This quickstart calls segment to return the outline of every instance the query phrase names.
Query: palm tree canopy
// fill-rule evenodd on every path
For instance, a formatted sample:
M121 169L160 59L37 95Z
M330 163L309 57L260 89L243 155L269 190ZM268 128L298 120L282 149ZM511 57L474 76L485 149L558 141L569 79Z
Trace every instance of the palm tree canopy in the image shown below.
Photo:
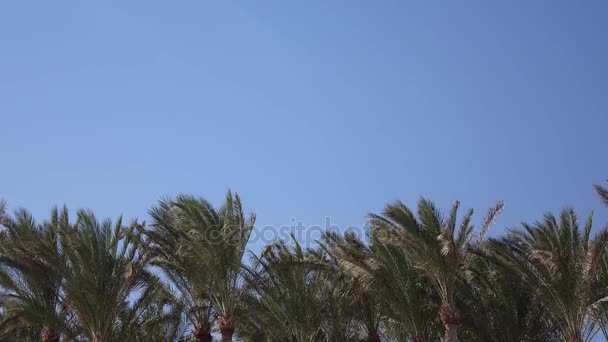
M292 247L284 241L280 241L267 246L260 256L253 255L253 265L249 268L248 277L248 303L250 311L256 315L244 323L243 337L260 336L267 341L275 341L306 342L321 341L324 335L323 323L324 317L323 289L326 285L323 274L318 267L318 255L311 251L304 250L297 240L292 236Z
M244 342L328 342L435 341L553 341L584 342L600 333L608 338L608 226L594 232L591 216L581 222L573 209L564 209L558 216L548 212L542 220L524 224L500 237L485 239L488 229L504 206L498 201L477 226L473 224L473 209L461 213L458 201L444 214L430 200L421 199L414 211L399 201L387 205L381 214L369 214L368 241L364 241L353 232L325 232L315 247L306 249L294 238L269 244L249 262L243 261L256 215L245 215L239 195L229 192L219 208L202 198L186 195L161 200L150 212L151 225L97 219L90 210L78 210L72 222L66 208L54 209L48 219L38 223L28 211L20 209L8 215L5 202L0 201L0 340L58 342L63 341L98 342L121 341L184 341L211 342L213 328L220 330L223 342L232 341L234 332ZM599 184L594 187L604 203L608 204L608 190Z
M67 320L65 309L62 305L62 299L60 289L63 280L62 275L57 272L52 262L62 257L62 252L59 246L59 231L70 224L66 207L61 210L53 209L50 219L42 224L38 224L30 213L23 209L16 210L14 217L7 215L5 209L5 203L0 203L0 225L3 229L0 233L0 286L3 290L1 305L4 310L0 326L0 331L11 334L33 329L39 333L46 328L58 334L62 332L69 336L73 333L70 324Z
M503 209L504 204L499 202L489 210L475 236L475 228L472 223L473 209L468 210L464 215L459 225L458 218L459 202L454 203L446 218L432 202L423 198L418 203L417 218L407 206L400 202L387 205L382 215L370 214L371 233L374 239L384 244L392 244L404 248L413 265L424 273L437 291L443 302L453 303L459 283L459 277L463 277L471 261L472 255L469 251L469 247L480 243L491 224Z
M217 210L208 200L187 195L180 195L174 200L163 200L150 213L153 219L151 227L145 233L152 243L151 248L155 264L164 270L187 300L184 306L189 306L196 316L191 319L195 325L210 321L211 309L222 319L234 320L239 316L240 302L244 293L243 289L242 266L243 258L255 221L255 214L245 215L240 196L229 191L222 206Z
M64 302L74 312L83 334L93 341L106 341L113 335L117 320L124 311L129 309L129 297L139 291L145 291L154 277L146 270L148 258L142 245L143 241L140 233L136 230L137 222L127 227L123 226L120 217L114 225L110 220L99 222L91 211L79 210L75 224L60 231L60 242L63 253L63 259L57 260L56 264L63 279Z
M377 235L372 235L370 244L366 245L353 232L348 232L342 236L334 232L326 232L323 236L323 240L331 254L335 256L342 270L356 279L367 296L375 298L378 303L376 310L376 315L381 314L387 322L394 324L403 335L423 337L427 339L433 338L432 333L433 318L437 312L437 305L431 299L432 295L427 284L420 282L420 273L412 264L402 246L384 243ZM374 323L378 329L381 318L376 316Z
M491 240L492 251L503 264L508 265L519 272L535 295L539 296L560 325L560 336L565 340L583 341L592 334L594 325L590 319L591 310L597 305L604 301L608 293L608 288L599 282L601 269L606 256L606 248L608 244L608 231L604 229L592 237L592 219L591 214L581 228L577 214L569 208L563 210L558 217L548 212L542 221L538 221L533 224L524 223L521 229L512 230L507 237Z

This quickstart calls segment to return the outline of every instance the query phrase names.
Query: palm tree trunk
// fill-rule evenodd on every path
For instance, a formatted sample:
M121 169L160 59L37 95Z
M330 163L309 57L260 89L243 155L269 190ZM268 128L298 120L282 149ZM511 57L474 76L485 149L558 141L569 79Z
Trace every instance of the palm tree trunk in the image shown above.
M440 316L442 321L444 325L445 331L444 342L458 342L458 334L459 316L459 312L457 306L453 303L445 302L441 305L440 312Z
M43 329L42 336L42 342L59 342L60 340L60 334L59 334L51 328L46 327Z
M368 342L381 342L381 340L377 332L375 331L370 331L368 335Z
M205 328L200 324L197 324L193 332L193 336L195 337L195 341L198 342L212 342L212 337L209 329Z
M219 325L222 337L222 342L232 342L232 337L234 333L235 329L234 326L234 322L231 316L227 315L221 315L219 318Z

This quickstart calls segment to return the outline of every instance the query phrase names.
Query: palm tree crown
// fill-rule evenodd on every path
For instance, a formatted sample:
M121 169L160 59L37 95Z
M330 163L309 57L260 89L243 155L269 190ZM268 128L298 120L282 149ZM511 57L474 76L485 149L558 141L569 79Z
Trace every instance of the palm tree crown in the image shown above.
M538 296L549 309L549 312L559 324L558 332L562 340L572 342L587 341L594 329L594 322L590 319L594 308L604 303L608 290L605 284L600 283L601 269L605 261L608 242L608 232L606 228L591 238L592 220L590 215L581 230L578 217L573 209L564 209L558 218L551 213L547 213L542 221L531 224L523 224L522 229L513 230L507 237L492 240L492 250L500 261L515 268L520 273L534 295Z
M441 301L440 316L445 328L445 341L457 341L457 330L460 319L460 311L457 306L456 296L473 258L473 254L468 251L470 247L481 242L490 225L503 208L503 203L499 202L494 208L490 209L483 221L476 237L475 228L471 223L473 210L467 210L459 226L457 222L458 218L459 201L453 205L447 217L444 218L433 202L422 198L418 203L418 217L406 206L400 202L387 205L382 215L370 214L371 235L381 243L394 245L404 249L413 266L420 270L435 290Z
M62 304L60 289L63 278L52 265L52 260L62 257L58 236L60 230L65 228L68 224L68 216L66 207L60 211L56 209L52 211L50 220L41 224L37 224L30 213L23 209L16 211L14 218L5 214L5 204L1 203L0 208L0 224L4 229L0 234L0 286L4 291L2 298L2 305L4 313L0 329L5 334L22 334L24 330L31 330L35 333L40 335L43 341L54 342L59 341L61 331L67 334L71 330L69 324L66 320L66 311Z
M217 317L217 322L224 341L231 341L235 330L236 321L240 313L240 301L243 294L242 261L255 221L255 214L245 216L239 195L228 192L223 206L217 209L208 201L181 194L174 200L163 201L151 211L153 223L147 235L153 243L157 263L181 290L194 314L195 334L205 335L205 340L210 337L208 332L211 309Z
M118 318L129 306L129 297L138 291L143 290L150 285L153 277L147 270L147 257L142 246L142 237L135 228L137 224L133 223L128 227L122 226L122 220L118 219L114 225L108 219L100 223L90 211L79 210L74 225L60 231L60 242L63 253L62 258L55 261L59 272L63 278L64 304L69 306L77 318L82 333L91 341L98 342L110 341Z

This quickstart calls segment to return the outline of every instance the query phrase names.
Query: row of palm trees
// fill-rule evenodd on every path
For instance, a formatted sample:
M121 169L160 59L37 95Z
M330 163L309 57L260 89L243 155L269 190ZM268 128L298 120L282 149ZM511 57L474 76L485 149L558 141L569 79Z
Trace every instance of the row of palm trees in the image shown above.
M246 215L239 196L229 191L220 209L203 199L184 195L160 201L150 212L151 223L98 220L91 211L80 210L71 218L66 208L53 210L49 219L38 223L25 209L8 214L5 204L0 204L0 341L97 341L186 341L209 342L219 335L222 341L314 342L321 341L505 341L553 341L584 342L596 336L608 337L608 226L592 234L592 217L581 221L573 209L565 209L558 215L547 213L542 220L510 230L501 237L485 238L486 232L504 207L500 201L474 226L473 209L461 212L458 201L444 214L429 200L421 199L414 210L399 202L388 204L382 213L369 215L368 241L363 241L352 232L325 232L315 248L304 249L295 238L270 244L257 254L246 251L256 215ZM608 205L608 188L595 186L602 200Z

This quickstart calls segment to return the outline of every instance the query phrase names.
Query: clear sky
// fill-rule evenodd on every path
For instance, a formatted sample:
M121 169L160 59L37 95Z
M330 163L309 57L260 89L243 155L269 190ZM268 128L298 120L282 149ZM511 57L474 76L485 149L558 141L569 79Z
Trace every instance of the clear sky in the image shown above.
M223 1L0 1L0 195L14 207L25 206L42 219L55 204L91 208L103 216L146 217L147 210L162 196L185 192L204 196L218 204L228 187L242 194L247 209L258 213L258 226L291 224L290 217L307 224L323 224L327 215L338 226L361 225L367 213L380 210L389 201L400 199L413 206L421 194L435 200L444 209L458 198L464 206L477 208L479 214L500 198L506 201L506 211L493 229L495 234L520 222L540 218L543 212L572 204L582 213L596 210L596 227L607 221L608 213L594 194L591 185L608 179L608 1L592 1Z

